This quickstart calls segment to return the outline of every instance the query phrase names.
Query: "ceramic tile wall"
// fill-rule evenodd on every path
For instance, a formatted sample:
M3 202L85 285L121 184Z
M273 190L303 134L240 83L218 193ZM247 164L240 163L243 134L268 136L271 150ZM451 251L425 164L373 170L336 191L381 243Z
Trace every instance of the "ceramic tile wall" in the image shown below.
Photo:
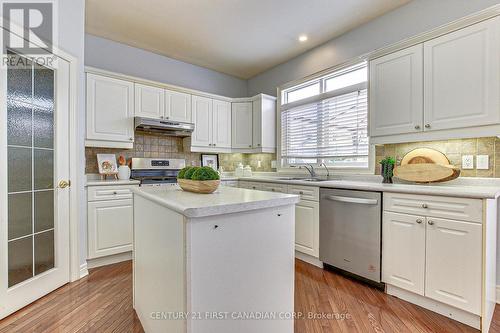
M192 164L199 165L201 157L199 153L191 153L189 149L190 143L190 138L183 139L183 138L165 136L135 132L135 143L133 149L120 149L87 147L85 151L86 157L86 173L98 173L97 159L96 154L115 154L117 158L122 154L127 160L133 157L160 158L176 158L185 159L187 164Z
M97 159L96 154L115 154L117 158L122 154L127 160L133 157L160 158L178 158L185 159L187 165L200 165L201 157L201 153L192 153L190 150L190 138L181 138L157 135L148 133L135 132L135 143L133 149L124 149L102 148L87 147L85 151L86 157L86 173L98 173ZM271 161L277 158L275 154L219 154L219 163L225 171L233 171L240 161L244 165L250 165L254 171L268 172L277 170L271 168ZM259 165L258 161L261 161L260 166Z
M219 164L223 167L224 171L232 172L240 162L245 166L250 165L253 171L260 172L272 172L277 170L271 167L271 162L276 159L276 154L263 153L259 154L239 154L219 154ZM260 160L260 166L258 165Z
M387 156L395 157L398 164L405 154L414 149L426 147L435 149L445 154L453 165L461 168L462 155L474 155L474 169L461 169L461 176L468 177L493 177L500 178L500 139L496 137L484 137L480 138L460 139L453 140L419 142L395 144L389 144L376 146L376 174L380 174L380 161ZM476 155L489 155L489 170L479 170L475 169L476 165Z

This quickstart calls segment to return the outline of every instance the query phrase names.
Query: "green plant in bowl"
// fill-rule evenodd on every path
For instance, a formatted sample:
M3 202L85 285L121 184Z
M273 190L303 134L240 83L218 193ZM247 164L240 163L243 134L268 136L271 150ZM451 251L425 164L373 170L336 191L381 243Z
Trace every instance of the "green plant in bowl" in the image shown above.
M192 179L193 174L201 167L193 166L195 167L190 167L184 174L184 179Z
M180 170L177 176L177 179L185 179L185 175L188 170L192 168L192 166L187 166Z
M192 175L191 179L194 180L202 181L215 180L219 180L220 178L219 174L214 170L210 167L206 166L205 167L201 167L196 169Z

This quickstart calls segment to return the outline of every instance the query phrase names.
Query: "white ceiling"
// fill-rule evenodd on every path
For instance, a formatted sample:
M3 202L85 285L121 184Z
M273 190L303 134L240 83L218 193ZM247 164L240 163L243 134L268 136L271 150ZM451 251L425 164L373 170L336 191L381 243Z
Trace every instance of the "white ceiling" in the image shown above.
M370 20L406 3L411 0L86 0L86 29L88 33L147 50L190 63L205 67L245 79L249 78L346 32ZM310 38L304 43L299 43L297 37L304 33Z

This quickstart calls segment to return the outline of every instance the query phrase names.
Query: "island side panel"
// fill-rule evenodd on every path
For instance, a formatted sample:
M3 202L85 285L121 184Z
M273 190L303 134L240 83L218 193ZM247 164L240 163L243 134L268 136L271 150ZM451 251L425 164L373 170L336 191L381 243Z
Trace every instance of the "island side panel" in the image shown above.
M169 313L182 313L186 311L185 256L185 220L182 215L135 194L134 203L134 261L133 265L134 271L134 307L145 331L149 333L161 333L165 332L180 333L186 332L186 321L181 319L168 319Z
M293 333L293 318L289 317L294 309L294 265L295 211L294 205L278 207L202 218L188 219L186 227L188 287L188 310L200 315L201 319L188 319L188 333L216 332L221 333ZM276 320L242 320L241 316L255 316L276 315ZM206 320L207 313L218 312L218 318Z

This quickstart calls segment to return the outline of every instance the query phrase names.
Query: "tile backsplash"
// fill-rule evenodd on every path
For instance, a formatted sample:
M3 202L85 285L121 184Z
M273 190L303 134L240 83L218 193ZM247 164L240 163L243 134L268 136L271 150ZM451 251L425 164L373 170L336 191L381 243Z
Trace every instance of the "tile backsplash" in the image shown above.
M86 147L85 153L86 157L86 173L98 173L97 159L96 154L115 154L117 158L122 155L127 159L134 157L159 158L176 158L185 159L187 165L195 164L200 166L201 160L201 153L194 153L190 151L190 138L185 138L157 135L149 133L135 132L135 141L133 149L124 149L104 148ZM219 164L226 171L233 171L240 161L244 165L250 165L254 171L267 172L277 170L271 168L271 161L276 159L276 154L219 154Z
M86 173L98 173L97 159L96 154L115 154L117 158L122 155L127 159L134 157L159 158L174 158L185 159L187 164L194 163L199 166L201 159L201 153L191 153L189 149L190 143L190 138L185 139L177 137L165 136L139 132L135 132L135 141L133 149L96 148L92 147L86 147L85 153L86 157Z
M407 143L395 144L388 144L376 146L376 164L375 169L377 174L381 173L379 162L386 156L395 157L398 164L406 153L416 148L433 148L445 154L449 159L451 164L460 168L461 172L460 176L467 177L493 177L500 178L500 139L496 137L482 137L480 138L460 139L437 141L431 141ZM485 170L476 170L477 155L488 155L489 159L489 169ZM474 155L474 169L462 169L462 155Z

